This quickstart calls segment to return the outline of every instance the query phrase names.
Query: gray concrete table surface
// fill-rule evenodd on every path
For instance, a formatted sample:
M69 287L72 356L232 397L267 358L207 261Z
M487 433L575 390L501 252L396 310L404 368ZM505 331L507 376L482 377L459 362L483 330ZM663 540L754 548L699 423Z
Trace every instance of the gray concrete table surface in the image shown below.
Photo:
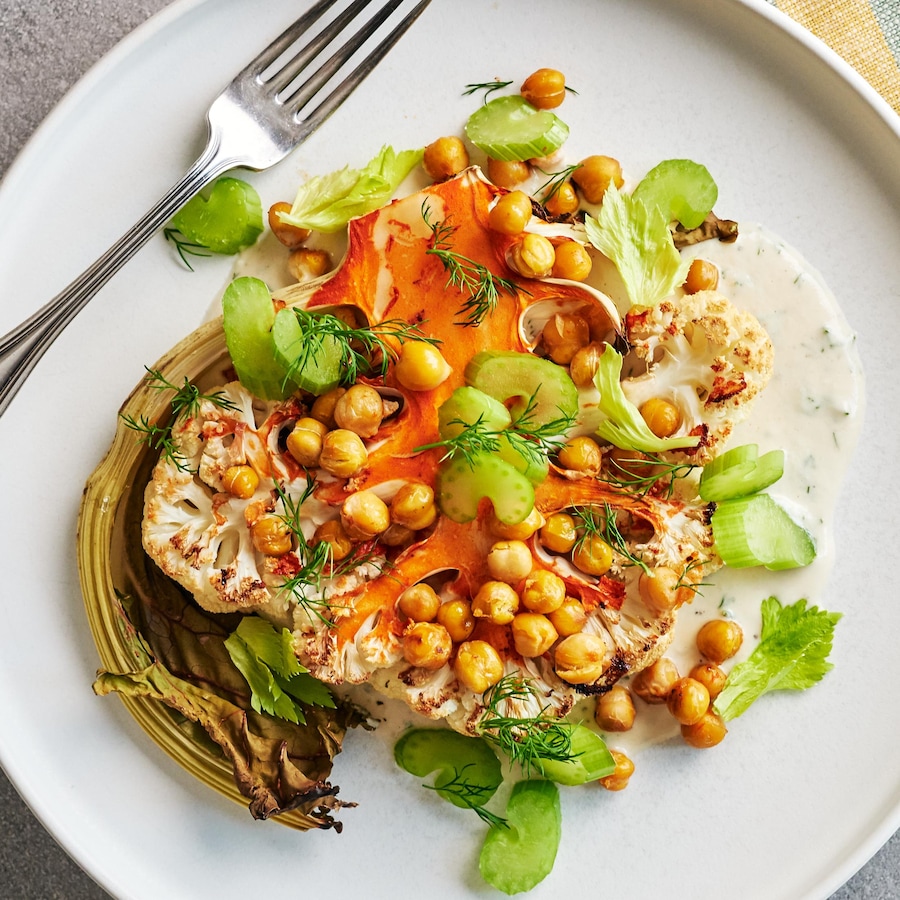
M0 175L1 179L36 127L85 71L129 32L172 0L0 0ZM21 799L13 786L0 770L0 900L102 900L108 896L55 842ZM831 900L900 900L900 836L898 832L866 866L832 896Z

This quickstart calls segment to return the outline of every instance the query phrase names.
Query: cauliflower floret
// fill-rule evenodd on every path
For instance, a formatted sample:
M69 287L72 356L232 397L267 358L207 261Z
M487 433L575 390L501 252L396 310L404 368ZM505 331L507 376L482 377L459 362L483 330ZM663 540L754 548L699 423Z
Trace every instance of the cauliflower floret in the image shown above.
M632 348L625 362L626 367L639 373L622 379L622 387L628 399L638 407L651 398L663 398L673 403L681 411L682 425L678 433L698 435L701 439L697 447L667 452L665 457L705 464L719 454L736 424L748 414L752 401L767 384L773 369L774 354L771 340L756 318L715 291L703 291L666 300L651 308L633 308L626 316L626 336Z

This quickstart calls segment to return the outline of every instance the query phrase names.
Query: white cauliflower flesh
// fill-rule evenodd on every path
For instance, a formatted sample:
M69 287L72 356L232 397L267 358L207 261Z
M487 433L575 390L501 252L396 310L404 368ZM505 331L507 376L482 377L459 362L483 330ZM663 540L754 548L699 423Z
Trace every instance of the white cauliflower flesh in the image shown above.
M622 380L622 388L627 398L638 408L650 398L662 398L674 404L682 414L682 424L677 433L697 435L701 440L696 447L664 454L669 458L705 464L721 452L735 425L747 415L754 399L767 384L773 370L774 354L771 340L756 318L715 291L702 291L695 294L669 298L651 308L631 308L625 319L626 338L632 349L625 359L625 370L634 373Z

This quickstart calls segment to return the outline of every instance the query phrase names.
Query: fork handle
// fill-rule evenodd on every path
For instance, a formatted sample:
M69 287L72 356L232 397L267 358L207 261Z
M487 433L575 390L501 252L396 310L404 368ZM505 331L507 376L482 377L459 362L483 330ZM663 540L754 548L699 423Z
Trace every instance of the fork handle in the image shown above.
M67 287L18 326L0 339L0 416L4 413L12 399L49 346L88 302L131 257L193 196L220 174L240 164L241 160L222 154L218 140L213 136L204 151L183 177L130 229L97 260Z

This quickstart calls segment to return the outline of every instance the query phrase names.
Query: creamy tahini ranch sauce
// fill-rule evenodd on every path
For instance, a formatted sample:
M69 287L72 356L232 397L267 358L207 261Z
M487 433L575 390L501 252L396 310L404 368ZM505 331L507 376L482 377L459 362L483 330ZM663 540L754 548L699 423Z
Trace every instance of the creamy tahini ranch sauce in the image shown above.
M760 454L778 448L785 450L785 476L767 491L813 535L818 555L810 567L773 573L761 568L737 570L725 568L710 576L699 597L679 611L674 641L666 654L685 676L699 660L695 642L697 632L706 620L723 615L736 619L744 629L744 644L736 657L721 666L727 671L747 657L759 641L761 601L773 595L786 605L803 598L817 605L834 560L831 530L836 500L860 432L864 404L863 374L853 333L836 300L819 274L794 250L761 226L741 223L739 239L731 245L712 240L687 248L683 254L712 260L720 269L719 291L737 305L753 313L769 334L775 349L774 373L767 387L757 399L748 418L735 429L728 446L757 442ZM679 728L663 706L649 706L638 699L635 727L629 733L609 735L609 745L628 752L675 735ZM585 705L585 715L592 715L592 707Z
M757 442L760 452L781 448L786 454L784 477L767 491L813 535L818 554L811 566L782 573L759 568L736 570L723 569L711 576L694 601L680 610L674 640L666 655L674 661L684 675L700 660L694 638L706 620L723 614L736 620L744 627L744 644L737 656L723 665L726 670L747 657L759 641L760 603L773 595L786 605L804 597L816 605L832 567L833 549L830 533L835 503L861 428L863 404L863 375L853 333L822 277L794 250L761 226L741 223L739 238L732 245L710 240L684 249L683 254L712 260L720 270L719 292L757 317L770 336L775 348L774 374L746 420L736 428L728 446ZM677 724L662 706L649 706L636 699L637 715L633 731L609 736L610 745L630 753L677 734ZM284 248L268 235L239 258L233 274L259 276L273 291L290 283ZM590 282L617 300L622 296L621 282L611 266L595 265ZM347 242L340 236L317 236L317 244L341 260ZM584 701L584 718L593 717L593 701Z

